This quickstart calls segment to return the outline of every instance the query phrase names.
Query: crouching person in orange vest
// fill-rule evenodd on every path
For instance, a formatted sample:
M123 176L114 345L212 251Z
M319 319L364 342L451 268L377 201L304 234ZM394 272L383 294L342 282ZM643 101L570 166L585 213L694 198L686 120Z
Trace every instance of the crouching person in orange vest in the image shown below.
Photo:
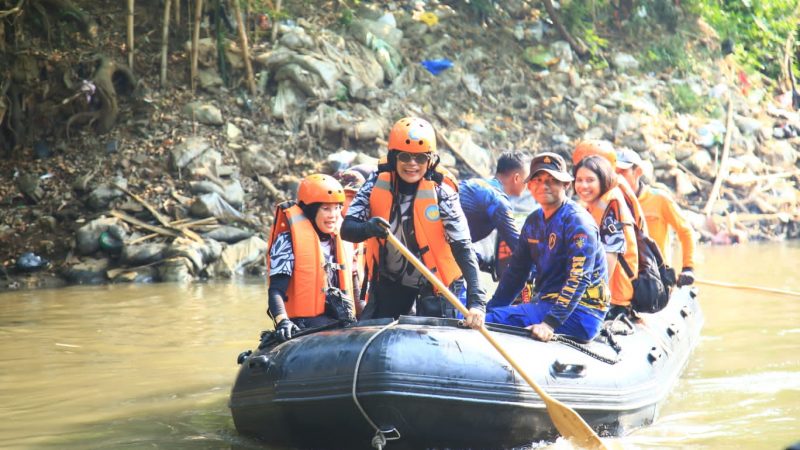
M288 202L278 205L270 238L267 264L269 273L268 303L269 311L276 324L276 336L280 342L288 340L297 332L303 329L324 326L336 321L355 322L352 283L352 253L346 251L344 243L338 235L341 218L341 211L345 198L344 190L340 183L328 175L314 174L303 179L298 187L297 203Z
M390 232L425 264L444 284L457 292L466 282L468 316L464 319L467 325L478 329L484 322L486 294L479 284L477 259L471 244L470 234L464 214L461 208L455 183L437 168L438 162L434 129L427 121L417 118L404 118L395 123L389 134L387 163L380 166L377 175L372 176L362 187L351 204L342 226L342 238L352 242L366 241L366 254L367 276L370 282L366 308L362 315L362 319L394 317L412 313L416 307L416 316L455 317L457 310L438 294L424 276L395 248L384 239ZM391 225L388 230L379 224L382 218Z

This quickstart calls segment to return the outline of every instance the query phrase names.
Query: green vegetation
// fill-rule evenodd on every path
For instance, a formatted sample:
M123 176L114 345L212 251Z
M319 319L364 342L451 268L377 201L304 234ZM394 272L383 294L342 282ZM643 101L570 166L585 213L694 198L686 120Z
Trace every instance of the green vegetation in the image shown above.
M655 71L674 70L683 75L694 72L698 63L722 57L719 47L720 42L729 39L733 42L733 52L737 62L749 70L760 72L775 80L780 74L787 40L793 32L799 39L798 27L800 23L800 0L684 0L680 2L673 0L566 0L561 3L560 18L571 34L586 43L593 55L593 63L602 60L598 55L609 41L617 45L626 41L641 49L642 69ZM696 23L700 17L715 31L704 29ZM706 46L692 46L693 41L701 41ZM798 44L791 50L798 55ZM795 59L795 68L799 66Z
M686 5L687 12L703 17L717 32L721 39L732 39L734 46L734 55L741 64L755 69L774 79L780 74L781 62L784 56L784 45L792 32L797 36L800 10L798 0L731 0L720 2L705 0L690 0Z
M688 113L693 114L703 109L708 97L697 93L687 84L672 84L669 91L667 104L671 106L674 112L679 113Z
M640 56L640 61L642 64L642 69L646 71L660 72L668 70L676 71L676 75L683 76L694 73L699 59L702 60L695 54L700 51L694 51L688 46L685 38L680 35L673 35L652 42L643 49Z

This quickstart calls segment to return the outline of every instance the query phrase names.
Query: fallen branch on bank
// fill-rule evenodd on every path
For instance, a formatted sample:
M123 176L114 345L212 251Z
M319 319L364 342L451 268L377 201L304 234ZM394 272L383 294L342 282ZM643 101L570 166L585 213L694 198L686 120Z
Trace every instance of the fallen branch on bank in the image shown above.
M118 184L114 184L114 188L118 189L128 195L147 209L160 224L165 227L171 227L170 221L166 217L161 214L151 205L147 201ZM192 231L186 228L182 228L177 230L188 238L198 242L202 243L203 239L198 235Z

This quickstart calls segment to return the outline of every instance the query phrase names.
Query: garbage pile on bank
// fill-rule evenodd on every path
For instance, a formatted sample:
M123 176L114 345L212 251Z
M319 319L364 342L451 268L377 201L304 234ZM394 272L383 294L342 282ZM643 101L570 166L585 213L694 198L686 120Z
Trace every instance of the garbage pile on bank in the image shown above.
M263 273L266 239L275 204L292 197L300 178L313 171L331 172L373 160L385 152L385 134L393 120L406 115L422 116L436 125L443 162L461 177L491 176L494 160L503 150L556 151L568 158L576 142L583 139L603 139L635 150L647 161L650 178L671 188L705 241L729 243L753 239L781 239L798 237L798 155L800 115L757 85L744 87L710 66L705 74L684 78L642 72L635 55L612 50L607 68L598 69L579 59L551 26L522 2L512 2L490 31L448 7L429 2L424 10L393 1L394 9L364 4L348 26L323 26L312 17L280 22L277 43L259 42L250 49L260 89L257 97L223 88L214 64L215 42L201 41L200 91L194 97L183 91L148 92L132 112L132 117L107 136L82 135L87 146L105 149L77 158L79 166L67 167L75 157L56 156L20 166L12 184L0 186L0 193L20 207L1 212L0 239L15 243L5 257L5 267L12 270L24 250L43 255L71 283L174 281L233 276L247 271ZM669 102L676 85L720 107L720 119L673 113ZM244 65L235 42L225 47L233 72L242 77ZM725 174L718 201L707 201L719 173ZM33 240L59 231L75 241ZM722 159L725 136L730 140L729 157ZM724 115L730 106L730 131Z

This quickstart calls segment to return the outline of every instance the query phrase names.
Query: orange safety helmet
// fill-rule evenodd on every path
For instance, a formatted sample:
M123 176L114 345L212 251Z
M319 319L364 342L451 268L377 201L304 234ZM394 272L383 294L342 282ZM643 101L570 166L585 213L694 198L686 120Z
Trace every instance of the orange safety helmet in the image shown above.
M413 117L407 117L397 121L393 126L389 134L388 145L388 150L395 150L412 153L436 153L436 143L435 132L432 125L424 119Z
M608 160L611 164L612 168L616 168L616 163L617 159L616 152L611 142L603 140L588 140L586 141L582 141L577 144L572 155L573 165L577 165L581 160L588 156L597 155L601 156Z
M320 174L313 174L304 178L299 185L297 195L297 200L307 205L314 203L344 203L345 199L344 189L340 183L334 178L328 175Z

